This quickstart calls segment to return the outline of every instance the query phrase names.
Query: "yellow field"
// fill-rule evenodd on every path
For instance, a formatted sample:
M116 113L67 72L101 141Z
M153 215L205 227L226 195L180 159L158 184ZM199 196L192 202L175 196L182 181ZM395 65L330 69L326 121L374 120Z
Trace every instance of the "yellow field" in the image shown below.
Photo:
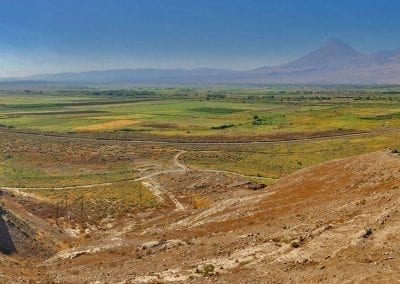
M134 120L116 120L114 121L113 121L97 124L85 126L77 127L76 130L85 131L97 131L102 130L117 129L123 126L131 126L140 123L140 121Z

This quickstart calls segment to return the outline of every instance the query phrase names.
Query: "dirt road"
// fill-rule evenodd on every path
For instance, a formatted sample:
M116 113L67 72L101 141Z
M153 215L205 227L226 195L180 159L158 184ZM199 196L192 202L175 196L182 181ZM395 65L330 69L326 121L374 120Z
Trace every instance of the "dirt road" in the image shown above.
M116 141L120 143L153 144L172 145L232 145L255 144L276 144L315 141L331 139L335 138L356 137L380 134L400 131L400 128L383 128L377 130L356 132L354 133L342 133L326 135L320 135L315 137L283 139L269 140L259 140L237 141L195 141L173 141L149 139L150 140L139 139L137 140L125 139ZM110 138L86 137L70 136L58 134L30 132L24 131L11 131L0 128L0 132L7 133L11 133L29 136L44 137L49 137L59 139L71 140L86 141L94 141L111 142L115 143L116 139Z
M173 168L164 170L157 171L147 175L138 178L132 179L127 179L118 181L83 185L74 186L54 187L16 187L0 186L0 189L2 189L13 193L19 195L33 198L39 201L44 201L44 198L33 193L24 192L24 190L60 190L83 189L88 189L103 186L109 186L117 184L122 182L126 182L133 181L140 182L155 195L159 202L163 202L163 198L162 195L167 195L170 199L175 205L177 211L185 210L185 208L176 198L173 194L169 192L157 182L154 178L158 176L163 175L174 173L184 173L187 171L187 167L179 161L179 156L187 151L181 150L174 157L172 161Z
M154 177L161 175L169 174L174 173L183 173L187 172L187 167L179 161L179 156L187 151L181 150L173 157L173 166L176 168L158 171L142 177L135 179L135 181L139 181L153 193L158 199L161 203L163 201L162 194L167 195L171 201L175 204L176 211L182 211L186 209L177 199L172 193L168 191L160 184L154 180Z

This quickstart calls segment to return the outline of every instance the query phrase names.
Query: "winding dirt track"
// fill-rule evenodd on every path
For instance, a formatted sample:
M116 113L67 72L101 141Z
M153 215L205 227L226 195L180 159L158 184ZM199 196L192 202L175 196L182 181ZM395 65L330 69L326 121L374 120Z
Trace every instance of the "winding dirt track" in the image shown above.
M152 178L161 175L173 173L181 173L187 171L187 167L179 161L179 156L187 151L181 150L174 156L173 161L172 159L174 168L154 172L150 174L134 179L129 179L111 182L83 185L74 186L54 187L16 187L0 186L0 190L1 189L21 195L28 196L35 199L40 200L44 200L43 198L34 194L23 192L25 190L52 190L87 189L102 186L108 186L117 184L122 182L126 182L133 181L140 182L155 195L160 202L164 201L163 200L162 195L166 194L175 205L177 211L182 211L186 208L177 200L175 196L164 188Z
M124 182L135 181L140 182L154 194L160 202L164 202L162 195L167 195L170 200L174 203L177 211L182 211L186 209L176 198L173 194L163 188L154 178L158 176L167 174L187 172L189 168L179 162L179 157L187 151L181 150L173 157L173 162L174 168L154 172L145 176L133 179L128 179L111 182L74 186L56 187L30 187L20 188L16 187L0 186L1 189L18 193L22 190L55 190L78 189L87 189L102 186L108 186ZM199 141L195 142L183 141L143 140L117 140L121 143L144 144L182 145L232 145L255 144L277 144L324 140L337 138L350 137L356 137L400 131L400 128L384 128L379 130L344 134L337 134L315 137L286 139L270 141L262 141L255 140L230 142L226 141L216 142L209 142ZM0 128L0 133L6 133L17 134L26 136L41 137L46 137L58 139L77 141L89 141L116 142L116 139L107 138L85 137L74 137L58 134L40 133L21 131L13 131L5 130ZM200 171L231 174L247 178L260 178L258 177L248 176L233 172L220 170L209 169ZM37 195L29 194L33 198Z
M166 194L169 198L175 205L177 211L184 211L185 207L176 198L172 193L168 191L157 182L153 178L157 176L166 174L175 173L180 173L187 172L187 167L183 164L179 162L179 156L187 151L181 150L174 156L173 161L174 169L170 169L158 171L142 177L135 179L135 181L141 181L159 200L161 202L163 201L162 194Z
M1 189L20 195L32 198L41 201L47 201L47 199L32 193L25 192L24 190L59 190L82 189L88 189L103 186L109 186L124 182L131 182L129 181L141 182L146 188L152 192L159 202L164 202L163 195L167 195L169 199L173 202L176 208L175 211L184 211L185 209L184 205L170 192L165 189L162 185L157 182L154 178L161 175L165 175L173 173L187 173L190 168L179 161L179 157L188 151L183 150L179 150L172 160L173 168L157 171L141 177L133 179L126 179L117 181L84 185L53 187L16 187L0 186ZM240 177L258 179L263 179L263 177L249 176L234 172L221 170L208 169L202 170L203 169L192 168L198 171L205 172L221 173L226 174L239 176Z

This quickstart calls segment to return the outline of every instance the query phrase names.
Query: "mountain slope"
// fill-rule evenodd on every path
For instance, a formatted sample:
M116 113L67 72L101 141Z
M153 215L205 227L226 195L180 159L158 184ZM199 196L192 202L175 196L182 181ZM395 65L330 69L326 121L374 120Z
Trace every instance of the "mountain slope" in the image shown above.
M364 56L344 42L338 39L330 39L324 43L322 47L298 59L288 63L281 65L281 67L304 68L314 68L335 67L339 67L343 64L347 64L354 61L360 61L364 59Z
M149 68L145 69L119 69L99 71L92 71L76 73L68 73L52 74L32 76L25 79L29 80L42 81L76 83L82 83L86 82L97 83L171 83L190 82L198 80L208 80L213 77L219 78L218 77L232 76L237 72L235 71L222 69L200 68L190 69L160 69Z
M33 76L24 78L6 79L0 80L0 82L11 81L18 83L37 82L86 85L91 84L207 84L223 83L292 84L400 84L400 49L369 54L362 54L351 47L340 39L329 39L319 48L302 57L288 63L272 67L264 67L247 71L238 71L222 69L201 68L191 69L125 69L83 72L79 73L65 73Z
M351 47L340 39L329 39L319 48L306 55L288 63L273 67L265 67L250 71L246 79L247 83L277 83L312 84L393 84L400 83L400 50L387 51L370 54L362 54Z

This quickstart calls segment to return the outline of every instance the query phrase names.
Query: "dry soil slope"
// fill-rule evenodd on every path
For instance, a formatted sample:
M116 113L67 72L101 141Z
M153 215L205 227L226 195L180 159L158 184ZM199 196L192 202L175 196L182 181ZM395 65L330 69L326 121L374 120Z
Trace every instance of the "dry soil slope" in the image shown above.
M248 246L264 246L260 253L252 260L238 267L220 279L263 280L267 279L281 281L320 281L341 282L346 280L363 281L395 281L400 271L400 216L399 212L400 196L400 155L388 151L384 151L326 163L299 171L282 179L270 189L272 195L266 196L257 204L253 204L255 213L250 216L234 221L236 228L240 222L241 231L260 236L260 240L248 242ZM265 246L269 243L274 243L276 248ZM300 246L295 249L296 244L291 245L294 241ZM250 268L252 272L246 272Z
M85 255L69 260L61 260L47 267L51 278L61 281L76 281L80 279L103 282L124 281L132 282L149 281L178 281L185 282L190 279L194 282L215 281L240 283L291 282L316 282L321 281L342 283L346 280L374 282L391 282L397 279L400 269L399 231L400 227L399 205L400 201L400 155L388 151L383 151L351 158L333 161L302 170L283 178L266 190L229 196L203 210L190 212L184 217L181 212L178 219L174 214L167 223L163 220L163 231L130 232L129 238L136 244L104 252ZM169 248L165 245L144 249L142 243L162 240L180 240L179 245ZM204 265L212 266L214 271L204 274Z
M171 230L183 230L179 238L191 237L193 245L170 251L155 252L141 259L141 266L149 265L161 257L173 273L160 272L151 272L160 280L173 280L172 273L176 280L183 280L182 276L195 275L193 267L201 268L212 263L216 275L208 277L224 282L282 282L299 281L316 282L320 281L341 282L348 280L358 281L390 282L397 279L400 268L399 232L400 226L399 206L400 202L400 155L387 151L383 151L351 158L333 161L299 171L282 179L262 194L236 200L227 200L220 202L208 210L211 214L202 213L180 220L171 226ZM204 281L203 275L192 281ZM190 228L185 235L185 225ZM153 279L139 277L135 280Z

